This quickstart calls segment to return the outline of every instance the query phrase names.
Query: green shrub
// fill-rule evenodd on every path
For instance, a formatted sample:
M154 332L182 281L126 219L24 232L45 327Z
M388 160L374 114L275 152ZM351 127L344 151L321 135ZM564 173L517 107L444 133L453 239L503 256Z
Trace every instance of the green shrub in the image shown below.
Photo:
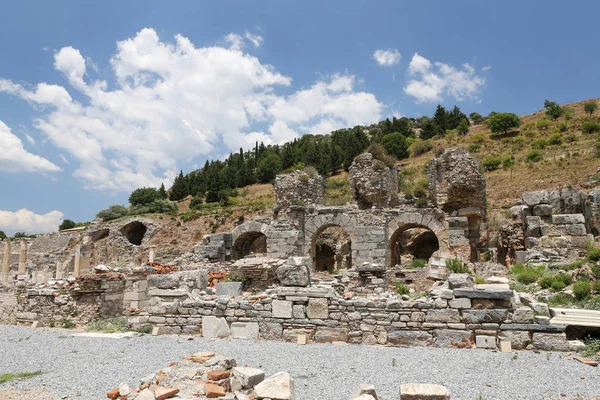
M591 268L592 273L595 279L600 279L600 265L594 264Z
M495 157L491 156L493 157L487 157L482 161L482 165L484 169L488 171L492 171L498 169L502 162L502 159L499 157Z
M153 328L154 327L150 324L143 324L145 325L141 325L137 328L134 330L138 333L149 334L152 332Z
M600 260L600 246L596 246L593 241L589 241L585 243L585 248L587 255L588 259L595 262Z
M427 260L421 259L413 259L407 269L421 269L427 266Z
M129 328L128 321L126 317L116 317L112 318L108 318L95 320L88 323L88 331L93 331L106 333L123 332L127 332Z
M396 286L397 293L400 295L407 295L411 292L410 291L409 287L405 284L401 283L397 283L393 284Z
M514 157L510 156L507 156L502 159L502 167L506 169L507 168L511 168L515 165L515 161Z
M479 143L474 143L470 144L468 150L470 151L468 152L474 153L478 152L480 150L481 146Z
M568 143L572 143L577 141L578 139L576 135L572 134L571 135L567 135L565 138L565 141Z
M586 338L585 340L584 338L585 347L582 353L584 356L589 357L593 357L597 356L600 351L600 339L594 338Z
M542 153L538 150L531 150L526 154L525 161L528 162L538 162L542 160L544 158L543 157Z
M203 198L202 194L198 194L194 195L189 205L190 209L200 209L203 204Z
M480 144L484 143L486 139L486 135L485 134L480 132L481 133L475 133L471 135L471 140L473 143Z
M593 133L600 132L600 124L595 122L589 121L583 123L581 129L583 133L589 134Z
M148 188L144 187L136 189L130 194L129 199L130 205L134 206L141 205L148 205L154 201L162 198L160 193L158 189L152 188Z
M533 130L525 130L523 133L524 136L528 138L532 138L536 136L537 134L537 132Z
M104 222L113 220L124 217L128 214L127 208L121 205L113 205L108 208L98 212L96 216L104 221Z
M548 142L551 145L558 145L562 144L562 138L560 133L556 132L557 133L554 133L549 137Z
M551 307L559 307L569 305L573 303L573 299L569 295L562 293L561 294L557 294L553 296L549 299L548 304Z
M449 258L448 260L447 258L445 264L447 269L453 273L470 273L470 271L468 267L458 258Z
M76 324L71 321L70 319L64 318L61 321L61 327L67 329L71 329L76 327Z
M175 213L178 209L175 203L165 200L159 199L161 200L155 200L147 205L140 205L131 207L129 211L129 215L136 215L154 213L164 213L168 214L171 213Z
M590 282L586 279L580 279L574 283L572 287L573 293L573 294L577 300L582 300L586 299L591 296L591 291L592 287Z
M545 130L550 126L550 122L548 119L544 118L541 119L537 121L537 128L540 130Z
M566 132L568 129L568 124L566 122L562 122L559 124L559 128L560 132Z
M578 260L564 266L562 266L559 268L564 271L569 271L577 269L581 267L587 261L583 260Z
M541 274L541 272L536 268L529 267L527 268L526 268L522 271L518 273L515 277L517 281L523 284L530 284L535 282L540 278Z
M474 281L474 283L479 285L480 284L485 284L485 279L482 277L477 276Z
M414 142L410 147L410 152L415 155L418 155L426 153L431 150L433 146L430 140L424 140L418 139L414 141Z
M563 282L559 280L553 280L552 284L551 285L552 290L556 292L560 291L566 288L567 285Z
M367 148L366 152L372 154L373 158L374 158L380 161L387 167L393 167L396 161L394 157L388 155L386 150L381 144L377 143L373 143Z
M549 145L549 143L547 139L543 138L539 138L539 139L534 140L531 145L533 149L539 149L539 150L543 149Z
M539 284L541 288L546 289L550 288L554 282L554 277L552 276L545 276L540 279L538 283Z
M594 296L594 297L590 299L585 303L584 308L586 309L600 311L600 296Z
M565 287L571 284L572 280L572 279L571 275L564 273L560 274L557 274L554 278L555 281L559 281L565 284Z

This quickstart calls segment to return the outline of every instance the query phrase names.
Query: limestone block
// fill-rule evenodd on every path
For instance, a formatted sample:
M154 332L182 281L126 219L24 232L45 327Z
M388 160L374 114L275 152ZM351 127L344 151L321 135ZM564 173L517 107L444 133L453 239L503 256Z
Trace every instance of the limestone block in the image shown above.
M475 336L475 340L477 348L495 349L497 348L496 344L496 340L495 336L479 335Z
M273 318L292 318L292 307L293 303L291 301L281 300L273 300L272 305L272 314Z
M296 265L284 264L277 269L277 276L281 285L284 286L294 286L305 287L309 285L310 279L309 272L309 268L305 265ZM299 257L291 257L294 258L301 258Z
M329 314L328 311L328 300L324 298L310 298L308 304L306 308L306 313L309 319L327 319Z
M219 282L216 286L216 296L224 296L233 297L240 296L242 292L242 288L243 282Z
M266 399L289 400L295 400L295 397L293 380L290 374L286 372L279 372L263 381L254 387L254 394L257 399Z
M402 384L400 387L400 400L450 400L450 392L443 386L435 384Z
M283 328L282 324L273 322L263 322L259 324L260 332L261 337L266 340L278 340L282 338L283 332Z
M442 309L438 310L429 310L425 318L425 322L435 322L456 323L460 322L460 314L458 310L454 309Z
M581 224L585 224L585 218L583 214L558 214L552 216L552 223L556 225Z
M511 352L512 350L512 345L510 341L500 341L499 346L500 351L504 353L505 352Z
M471 347L472 333L471 331L461 330L444 329L434 330L435 342L435 347Z
M348 330L345 328L339 328L319 327L316 332L313 338L315 342L319 342L322 343L338 341L343 342L348 342Z
M500 323L506 320L507 314L507 310L503 309L492 309L474 310L462 310L463 321L470 324L487 323Z
M433 338L431 334L427 332L423 331L393 331L388 333L388 343L392 345L403 346L431 346L433 342Z
M448 277L448 284L450 289L467 288L472 288L474 285L474 281L473 277L468 274L461 274L451 273Z
M549 317L550 315L549 308L547 304L545 303L540 303L534 302L536 303L531 303L530 306L532 309L535 315L545 316Z
M512 320L516 323L532 323L534 319L534 313L532 309L528 307L522 307L518 308L514 311Z
M483 290L475 289L466 289L462 288L454 290L455 297L459 298L484 299L508 299L513 298L514 294L512 290L507 290L487 289Z
M522 194L522 198L529 207L533 207L539 204L547 204L549 200L548 191L535 191L533 192L526 192Z
M264 371L255 368L241 367L235 367L232 371L232 376L238 380L241 384L243 389L247 389L252 388L260 383L264 380L265 376Z
M547 216L551 216L552 214L553 209L551 205L545 204L538 204L540 205L536 205L533 209L533 215L536 216L542 216L546 217Z
M231 333L227 321L223 318L219 318L212 316L202 316L202 336L208 338L222 338L229 337Z
M257 322L232 322L230 330L231 330L231 336L235 338L246 339L250 339L254 340L259 338L259 326Z
M569 344L566 337L565 333L554 333L534 332L532 338L532 343L535 349L541 350L554 351L569 351Z
M305 307L302 305L293 305L292 310L292 315L294 319L303 319L306 317L305 312Z
M360 384L358 388L355 390L353 394L353 398L357 398L360 399L362 395L363 396L369 396L375 400L379 400L378 399L374 386L369 384Z
M449 301L449 306L450 308L459 309L467 309L471 308L471 300L467 298L457 298Z

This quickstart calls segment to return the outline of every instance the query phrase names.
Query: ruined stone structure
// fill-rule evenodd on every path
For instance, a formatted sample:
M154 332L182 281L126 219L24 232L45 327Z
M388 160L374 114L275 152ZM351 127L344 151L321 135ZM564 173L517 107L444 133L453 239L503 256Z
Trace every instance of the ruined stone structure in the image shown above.
M364 153L357 156L355 160L349 168L351 196L352 200L357 204L360 209L383 208L393 207L399 205L398 190L398 169L394 167L387 167L382 161L375 159L371 153Z
M317 171L311 168L307 168L303 170L298 170L288 174L278 175L275 180L274 185L275 194L277 200L274 209L274 214L283 213L291 206L298 206L312 204L325 204L325 199L324 195L325 187L325 179L317 173Z

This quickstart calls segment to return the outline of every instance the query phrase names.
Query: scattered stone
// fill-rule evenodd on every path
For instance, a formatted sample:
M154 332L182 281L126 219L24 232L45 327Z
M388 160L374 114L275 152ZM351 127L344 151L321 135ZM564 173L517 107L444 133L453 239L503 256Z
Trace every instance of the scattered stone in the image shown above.
M575 360L585 364L591 366L595 367L598 366L598 361L592 360L593 359L583 357L575 356L574 359Z
M214 381L218 381L224 379L229 378L229 377L231 373L230 371L222 370L212 370L207 373L208 378Z
M204 391L207 398L218 398L224 396L225 396L226 392L225 389L217 384L213 383L205 383L204 387Z
M174 397L178 392L179 394L180 389L171 387L157 386L154 391L155 400L165 400Z
M254 387L254 392L257 399L287 400L295 400L295 397L293 385L293 380L290 374L286 372L279 372L263 381Z
M114 388L106 394L108 398L113 400L118 398L119 396L119 388Z
M369 396L375 400L379 400L378 399L374 386L369 384L360 384L358 388L354 391L353 397L358 398L362 400L361 397L365 395Z
M263 381L265 377L264 371L255 368L243 367L235 367L232 372L234 377L240 382L241 386L245 389L251 388L257 385Z
M402 384L400 387L400 400L450 400L450 392L443 386L435 384Z

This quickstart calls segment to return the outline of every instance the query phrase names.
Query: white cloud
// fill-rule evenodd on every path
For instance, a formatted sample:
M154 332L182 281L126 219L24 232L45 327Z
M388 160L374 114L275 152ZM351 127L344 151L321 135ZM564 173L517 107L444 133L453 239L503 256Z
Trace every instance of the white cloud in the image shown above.
M38 214L26 209L21 209L15 212L0 210L0 229L6 231L7 234L11 235L16 232L20 231L25 232L30 234L56 232L59 226L62 223L64 214L62 212L55 210L42 215Z
M460 101L467 99L472 99L479 102L479 96L485 83L485 79L477 75L474 69L471 65L466 63L458 68L439 62L432 63L427 59L415 53L409 65L408 71L411 78L403 90L407 94L416 98L417 103L428 102L440 102L447 95L454 97L455 100Z
M493 66L484 66L481 70L485 72L486 71L490 70L492 67Z
M30 144L35 145L35 139L29 135L27 134L25 134L25 136L27 140Z
M309 87L284 95L277 94L278 88L290 86L293 79L280 73L273 67L242 51L246 38L232 33L225 38L229 48L216 46L196 47L185 37L177 35L173 43L161 41L154 29L144 29L131 38L117 42L116 51L110 60L115 82L91 80L87 72L93 62L84 57L78 49L66 47L55 53L54 67L67 78L69 86L61 86L43 82L31 87L0 78L0 91L16 95L30 102L40 113L33 125L76 166L74 176L83 181L85 187L110 192L125 191L144 186L168 185L181 168L181 164L199 156L214 158L214 154L224 150L216 148L223 142L230 150L237 151L240 146L250 148L257 139L267 143L279 143L307 132L325 133L329 127L342 127L377 122L384 107L371 93L356 91L357 79L349 74L326 76ZM260 44L258 36L250 35Z
M391 66L400 62L401 56L400 52L396 49L379 49L374 52L372 57L376 60L379 65L384 66Z
M245 34L245 38L251 42L255 47L260 47L263 41L264 40L262 36L258 35L254 35L246 31Z
M64 163L69 164L69 162L67 158L62 154L59 154L59 156Z
M9 172L34 172L43 173L60 171L60 168L46 159L28 152L23 146L22 141L12 133L10 129L4 122L0 120L0 141L2 149L0 152L0 171Z

